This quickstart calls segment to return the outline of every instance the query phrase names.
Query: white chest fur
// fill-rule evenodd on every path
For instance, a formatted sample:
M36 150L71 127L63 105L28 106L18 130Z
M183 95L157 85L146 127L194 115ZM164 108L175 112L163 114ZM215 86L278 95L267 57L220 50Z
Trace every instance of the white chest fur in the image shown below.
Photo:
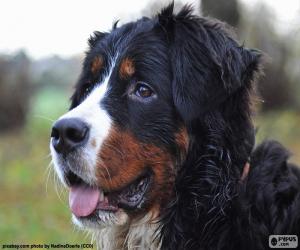
M149 216L146 215L141 219L137 221L132 221L129 223L125 223L127 225L106 227L93 232L93 240L97 245L98 250L160 250L161 246L158 233L159 223L149 222Z

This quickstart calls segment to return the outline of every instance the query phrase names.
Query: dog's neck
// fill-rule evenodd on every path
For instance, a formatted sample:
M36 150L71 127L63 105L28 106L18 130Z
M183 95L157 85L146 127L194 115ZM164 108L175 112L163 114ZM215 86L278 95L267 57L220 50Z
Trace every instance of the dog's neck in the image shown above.
M142 218L138 220L134 220L130 221L124 225L113 226L107 227L100 229L93 233L93 241L96 242L98 249L113 250L126 250L143 249L156 250L160 249L160 240L158 232L159 223L152 222L148 214Z
M189 128L190 142L188 154L184 163L179 169L175 182L176 197L174 197L174 202L170 205L162 216L162 248L171 249L178 249L182 248L191 249L200 249L204 245L208 245L212 246L218 242L219 233L223 231L223 236L229 229L230 219L233 209L233 201L238 197L242 173L252 151L254 144L254 131L251 119L250 102L250 89L243 89L234 95L221 107L219 107L191 124Z

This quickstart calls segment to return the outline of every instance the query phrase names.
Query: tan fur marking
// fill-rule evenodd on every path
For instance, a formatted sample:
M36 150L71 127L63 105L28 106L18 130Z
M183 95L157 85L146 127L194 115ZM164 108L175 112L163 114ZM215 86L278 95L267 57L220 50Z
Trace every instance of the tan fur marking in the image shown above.
M189 139L187 131L188 130L184 127L183 126L177 134L176 132L176 142L178 146L179 144L180 149L184 150L186 152L188 151Z
M188 151L189 143L189 138L188 133L186 127L182 127L179 131L179 132L175 134L175 139L180 151L180 160L179 164L184 161Z
M246 163L244 166L241 178L240 177L240 182L243 182L247 177L249 173L250 169L250 164L251 163L247 162Z
M100 56L96 56L93 60L92 62L91 71L94 75L98 73L101 69L103 66L103 58Z
M130 131L122 129L115 125L113 125L110 130L108 136L102 145L97 159L96 176L100 187L104 190L110 191L119 190L128 185L144 173L150 169L152 173L150 188L146 196L145 202L142 210L138 209L129 213L127 223L120 225L115 225L99 229L94 232L94 237L100 249L111 250L123 249L130 250L146 249L151 250L158 250L162 247L158 236L157 238L159 224L158 219L162 211L173 195L173 188L176 172L175 168L176 160L168 151L155 145L139 141ZM188 137L185 127L176 134L176 142L180 151L186 151L188 146Z
M98 154L98 158L96 170L96 176L102 189L109 191L119 190L125 187L147 171L151 170L152 174L152 182L150 190L147 196L148 211L153 209L156 210L156 215L159 215L159 208L164 206L169 200L172 193L175 177L174 160L168 152L152 144L146 144L139 141L129 132L121 130L113 125L108 137L103 143L101 150Z
M126 58L124 59L123 59L119 70L119 74L122 79L126 79L130 77L134 74L135 70L134 64L132 59Z

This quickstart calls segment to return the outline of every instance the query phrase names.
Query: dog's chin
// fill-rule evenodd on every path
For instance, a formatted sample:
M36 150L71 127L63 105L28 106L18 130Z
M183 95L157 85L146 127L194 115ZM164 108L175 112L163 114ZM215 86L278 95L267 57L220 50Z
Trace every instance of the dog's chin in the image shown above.
M76 215L72 214L72 219L73 223L81 229L85 229L90 230L88 229L96 230L109 227L116 226L121 226L126 225L129 221L129 216L127 212L126 212L122 209L118 209L117 211L113 212L106 211L102 210L98 209L100 210L95 210L93 214L89 216L85 217L77 217Z

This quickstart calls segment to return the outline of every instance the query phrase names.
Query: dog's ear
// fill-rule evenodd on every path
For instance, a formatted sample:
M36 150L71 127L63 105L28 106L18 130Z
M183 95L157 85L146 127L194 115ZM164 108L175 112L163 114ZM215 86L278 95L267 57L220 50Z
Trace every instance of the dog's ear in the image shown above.
M166 8L162 10L158 17L159 26L166 35L170 50L170 56L173 75L173 83L172 83L174 103L179 113L185 121L190 121L202 115L220 105L234 92L239 88L250 82L254 78L255 72L259 71L260 59L260 53L254 50L250 50L238 45L227 30L223 23L198 17L192 14L192 8L188 6L183 7L181 11L177 14L173 14L173 10L174 4L172 3Z

